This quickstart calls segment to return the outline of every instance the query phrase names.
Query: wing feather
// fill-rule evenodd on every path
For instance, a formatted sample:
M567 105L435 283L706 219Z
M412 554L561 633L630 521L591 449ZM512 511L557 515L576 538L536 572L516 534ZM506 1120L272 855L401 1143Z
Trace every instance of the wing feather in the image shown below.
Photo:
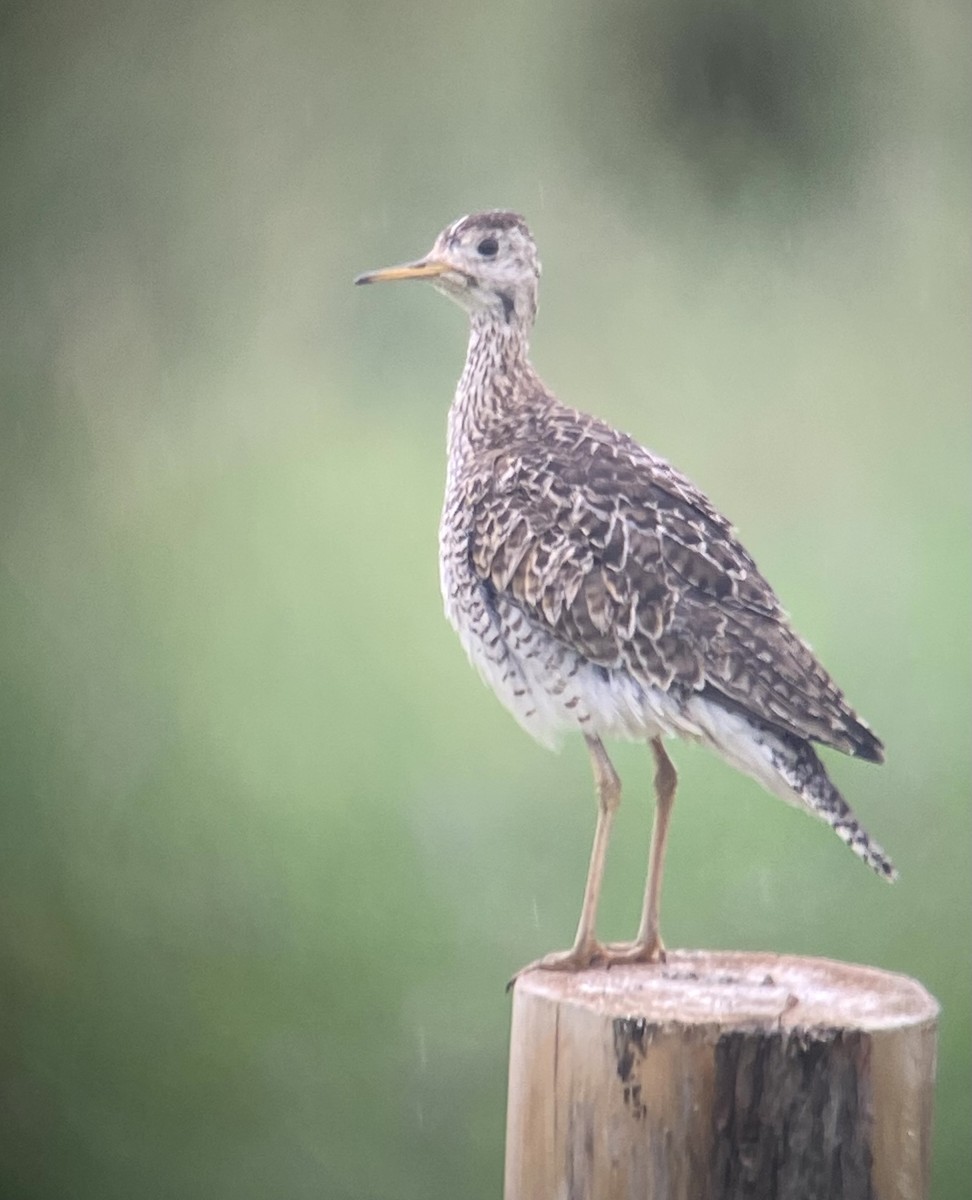
M661 459L595 419L560 409L548 419L561 422L557 429L497 451L494 472L482 482L472 503L469 552L474 572L546 628L549 633L604 668L625 668L645 685L683 693L704 692L764 723L862 757L880 761L882 745L849 706L840 690L790 624L776 596L726 519L690 480Z

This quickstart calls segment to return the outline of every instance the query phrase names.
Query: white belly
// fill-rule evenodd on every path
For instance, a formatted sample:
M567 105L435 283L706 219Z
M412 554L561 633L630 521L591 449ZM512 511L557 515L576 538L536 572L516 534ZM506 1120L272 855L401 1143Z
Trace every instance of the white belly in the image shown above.
M640 741L663 734L698 737L701 731L668 693L640 684L622 669L611 670L595 666L552 636L517 607L499 598L489 605L478 581L469 589L457 587L455 577L444 570L442 580L446 614L473 664L500 700L528 733L541 743L554 748L568 731Z

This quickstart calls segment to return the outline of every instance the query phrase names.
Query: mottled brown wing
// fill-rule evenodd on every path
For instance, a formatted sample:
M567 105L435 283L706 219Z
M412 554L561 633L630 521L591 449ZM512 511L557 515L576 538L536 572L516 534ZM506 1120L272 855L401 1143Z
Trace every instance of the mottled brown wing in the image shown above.
M601 667L626 669L645 684L683 693L701 692L789 732L874 761L881 758L881 744L853 711L811 650L790 627L776 597L727 521L688 479L638 445L596 421L567 411L556 434L496 453L494 475L480 483L473 505L469 555L476 574L543 624L555 636Z

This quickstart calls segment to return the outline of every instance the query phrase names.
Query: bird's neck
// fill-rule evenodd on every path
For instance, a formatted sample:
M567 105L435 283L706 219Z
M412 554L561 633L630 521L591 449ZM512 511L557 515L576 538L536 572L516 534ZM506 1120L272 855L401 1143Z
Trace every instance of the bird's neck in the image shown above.
M450 413L450 443L457 439L475 442L488 435L491 428L514 410L545 392L529 360L528 347L529 324L515 319L507 320L502 316L491 312L472 314L466 360Z

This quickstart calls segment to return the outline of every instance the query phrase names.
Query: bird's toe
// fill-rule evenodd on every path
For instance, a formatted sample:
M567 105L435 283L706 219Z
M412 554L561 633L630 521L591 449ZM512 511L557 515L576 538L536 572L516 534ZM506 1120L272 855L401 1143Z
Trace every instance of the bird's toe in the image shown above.
M648 939L641 939L628 943L611 943L603 947L603 961L606 966L635 963L664 964L667 958L666 947L659 936Z
M519 977L534 970L558 971L571 973L581 971L602 965L607 962L610 956L609 948L595 940L573 946L570 950L550 953L528 964L516 972L507 984L507 990L511 989Z

